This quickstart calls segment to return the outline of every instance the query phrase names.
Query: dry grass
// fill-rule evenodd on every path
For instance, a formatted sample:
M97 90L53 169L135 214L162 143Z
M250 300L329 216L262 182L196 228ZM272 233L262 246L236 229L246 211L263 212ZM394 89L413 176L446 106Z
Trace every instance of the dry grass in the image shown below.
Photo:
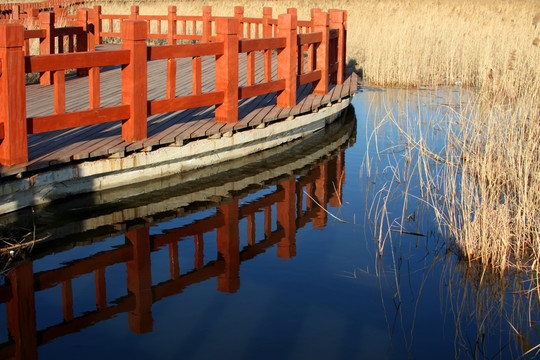
M512 97L519 96L522 89L534 87L540 77L540 28L540 2L533 0L502 1L478 0L465 2L454 0L413 0L409 1L377 0L318 0L310 1L308 6L297 1L255 1L240 0L232 3L220 1L183 1L175 3L180 14L199 15L203 4L213 6L213 15L232 16L234 5L245 6L245 16L260 17L264 6L273 6L275 16L285 12L288 7L297 7L300 19L310 19L309 8L320 8L324 10L333 8L346 9L348 13L348 58L371 84L387 86L421 86L457 84L480 87L498 93L503 92ZM141 14L165 14L171 2L152 1L148 2L127 2L101 3L104 13L128 13L131 4L140 5Z

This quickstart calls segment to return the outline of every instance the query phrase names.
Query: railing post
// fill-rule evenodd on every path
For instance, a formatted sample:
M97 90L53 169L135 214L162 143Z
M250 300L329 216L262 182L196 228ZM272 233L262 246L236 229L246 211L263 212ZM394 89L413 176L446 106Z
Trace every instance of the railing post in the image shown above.
M99 27L100 21L99 16L95 8L93 9L86 9L87 24L86 25L87 43L88 51L95 51L95 47L99 34ZM100 106L100 71L99 67L94 67L86 70L89 77L89 109L98 109Z
M263 38L272 37L272 26L269 21L272 19L272 8L270 7L263 7Z
M88 9L80 9L77 13L77 22L76 22L78 26L82 27L83 32L76 35L76 52L85 52L90 50L89 38L88 33ZM82 77L88 75L88 68L77 68L77 76ZM95 49L95 46L92 46L93 50Z
M57 27L61 27L67 23L67 8L62 8L59 6L55 6L54 10L55 16L55 26Z
M263 38L267 38L272 37L272 25L269 23L272 18L272 7L263 7ZM272 71L271 65L272 51L270 50L264 50L264 81L267 82L271 81Z
M28 29L32 29L36 27L39 23L39 10L37 9L27 9L27 19L26 24Z
M313 27L314 27L315 19L315 14L320 13L323 11L319 8L314 8L310 10L311 20L311 32L314 32Z
M205 43L210 42L212 34L212 25L211 21L212 11L212 7L210 6L203 6L202 21L202 42Z
M168 44L171 45L176 44L176 41L175 37L177 33L177 23L176 19L177 13L177 7L175 6L168 6L168 34L167 32L168 38Z
M321 71L321 79L314 82L313 87L313 93L318 94L324 94L328 93L329 87L329 83L328 79L329 75L329 28L328 30L329 20L327 12L317 12L314 17L314 27L313 32L322 32L322 39L321 43L317 45L316 54L316 69Z
M166 97L170 99L174 98L176 95L176 71L177 63L176 58L172 58L167 60L167 82ZM168 44L172 45L177 43L175 36L177 33L177 21L176 23L177 10L176 6L168 6Z
M346 64L345 51L345 11L339 10L329 10L330 22L330 28L338 29L337 50L337 57L338 65L337 74L334 76L332 76L334 81L338 84L342 84L344 80L345 74L345 68Z
M286 13L288 14L292 14L297 15L297 9L295 8L287 8Z
M133 5L131 8L130 19L134 20L138 19L139 15L139 6Z
M217 41L223 43L224 54L216 57L215 70L216 72L216 91L224 91L224 102L215 106L215 118L217 122L221 122L234 123L238 121L238 52L239 48L238 29L238 20L235 18L218 18L216 24Z
M122 103L130 106L130 118L122 122L122 138L127 142L142 140L147 137L147 48L146 41L147 33L146 22L142 20L126 20L121 23L122 44L122 48L130 51L130 60L129 64L122 67Z
M93 19L92 24L93 22L94 28L95 44L102 44L102 35L101 37L102 29L102 20L101 18L102 8L100 5L96 5L93 9Z
M235 6L234 9L234 15L235 17L238 21L238 36L240 39L244 38L244 20L243 22L244 14L244 7L242 6Z
M12 7L12 19L15 20L20 20L20 5L16 4L15 3Z
M54 54L55 50L54 29L54 20L55 18L54 13L47 12L43 12L39 14L40 25L40 29L46 30L45 38L40 39L40 55ZM53 83L51 71L47 71L40 74L40 85L49 85Z
M3 123L4 139L0 141L0 164L5 166L28 162L27 130L26 117L25 72L24 55L23 49L24 41L24 28L22 25L10 24L0 24L0 54L1 64L0 87L0 123Z
M281 79L285 79L285 89L279 92L277 96L277 105L281 107L291 107L296 105L297 63L298 52L297 39L297 18L296 14L283 14L278 16L278 37L286 37L286 47L278 51L278 60L277 77Z

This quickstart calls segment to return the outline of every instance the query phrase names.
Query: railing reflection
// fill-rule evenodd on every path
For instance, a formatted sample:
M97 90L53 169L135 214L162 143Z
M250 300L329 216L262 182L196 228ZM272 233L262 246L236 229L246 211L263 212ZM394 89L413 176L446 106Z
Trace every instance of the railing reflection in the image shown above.
M153 328L152 305L162 299L179 293L192 284L216 278L218 291L232 293L240 289L240 264L277 245L277 257L290 259L296 255L296 231L311 222L314 227L324 227L328 220L326 210L327 205L338 206L342 199L341 191L344 179L344 151L333 157L308 171L305 175L284 179L276 187L274 191L246 204L240 204L238 199L231 199L219 205L215 214L189 224L155 234L150 233L151 224L143 219L133 220L124 235L125 245L71 262L65 266L51 270L34 273L32 261L17 267L9 275L5 285L0 287L0 303L6 303L7 327L10 338L8 342L0 345L0 358L37 359L37 347L70 333L74 333L121 313L128 313L129 329L137 334L151 332ZM62 321L43 329L37 330L35 293L54 287L61 283ZM96 309L74 316L74 301L72 281L79 276L94 273L95 299ZM125 262L127 277L127 295L107 302L107 267ZM168 251L170 275L168 280L152 285L151 254ZM181 241L194 241L193 270L180 274L179 245ZM207 260L204 254L205 234L216 233L217 258ZM259 240L256 236L256 225L264 226L264 237ZM246 231L247 245L240 248L241 231ZM255 214L264 212L264 220L257 223ZM242 218L248 220L246 229L239 229Z

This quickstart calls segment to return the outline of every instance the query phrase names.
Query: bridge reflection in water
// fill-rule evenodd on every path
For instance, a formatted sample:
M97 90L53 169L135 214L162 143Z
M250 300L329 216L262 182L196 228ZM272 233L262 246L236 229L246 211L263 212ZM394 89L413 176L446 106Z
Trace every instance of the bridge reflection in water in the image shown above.
M287 259L296 256L296 231L311 222L313 227L324 227L328 220L327 205L335 207L341 204L341 191L344 180L344 150L354 138L355 120L344 120L307 140L282 147L282 154L264 155L263 165L250 178L258 184L242 185L232 176L220 176L222 183L214 186L225 187L230 196L200 198L192 200L191 207L208 208L211 202L217 205L213 214L181 226L166 229L154 234L150 228L170 220L170 204L165 201L157 202L163 206L138 205L137 211L121 209L90 220L80 219L80 223L101 223L122 214L122 220L111 226L124 229L125 244L62 264L58 268L35 272L32 260L22 263L9 273L0 289L0 303L5 303L8 340L0 345L0 358L32 359L38 357L38 347L62 336L76 332L122 313L128 313L129 329L137 334L153 331L152 305L165 298L180 293L190 285L217 278L217 291L229 293L237 292L241 288L240 267L242 262L251 259L273 247L277 247L277 257ZM36 323L36 309L45 308L38 303L36 293L61 286L61 316L54 325L38 330ZM73 309L78 297L72 286L73 279L86 274L94 274L95 307L75 314ZM108 298L107 268L125 262L127 294L115 299ZM167 252L168 268L167 280L153 284L151 254ZM193 267L186 272L180 273L179 242L193 242ZM217 247L217 256L210 259L204 247ZM30 256L35 259L43 256L38 246ZM166 197L175 203L179 201L173 192ZM71 236L78 241L84 238L84 233ZM142 207L154 213L140 214ZM274 163L273 169L263 169L270 163ZM208 244L208 239L215 238L216 244ZM239 203L241 199L249 196L250 200ZM46 253L59 250L41 249ZM55 229L45 229L50 233L55 234ZM130 217L127 213L140 213ZM241 245L241 237L247 243ZM94 236L99 227L95 225ZM74 229L83 227L79 223ZM239 226L248 223L244 229Z

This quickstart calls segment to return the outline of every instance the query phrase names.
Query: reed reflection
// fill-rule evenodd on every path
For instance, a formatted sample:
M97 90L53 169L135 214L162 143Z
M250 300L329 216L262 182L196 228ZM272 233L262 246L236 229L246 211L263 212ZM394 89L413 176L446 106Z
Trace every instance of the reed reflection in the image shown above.
M241 288L240 269L242 262L253 258L275 246L279 258L289 259L296 255L296 231L312 222L312 227L324 227L329 219L325 210L328 204L335 206L341 204L344 179L344 153L342 149L337 155L302 170L301 176L281 175L277 180L273 191L268 191L255 200L241 204L238 197L222 200L213 214L188 224L153 234L149 229L155 225L149 217L132 219L125 224L124 245L73 261L54 269L35 272L32 260L17 267L7 275L4 285L0 287L0 303L6 303L8 341L0 345L0 358L33 359L38 358L38 347L62 336L76 332L122 313L128 313L128 328L137 335L153 331L152 305L167 297L180 293L190 285L215 279L218 292L235 293ZM55 324L39 330L36 324L37 309L47 308L36 303L36 293L61 286L61 296L56 300L61 304L62 314ZM72 288L73 279L86 274L94 274L95 308L78 315L73 311L79 295ZM109 268L117 264L125 264L127 275L126 284L127 294L114 300L107 296L108 286L107 277ZM167 256L169 273L168 280L153 284L151 255L164 252ZM179 244L185 241L193 242L193 268L183 274L180 270ZM204 250L214 236L209 233L214 234L217 253L215 257L205 256ZM247 245L240 247L242 235L247 241ZM256 219L256 213L262 213L261 222ZM247 224L246 228L241 228L240 224ZM257 232L259 226L265 230Z

